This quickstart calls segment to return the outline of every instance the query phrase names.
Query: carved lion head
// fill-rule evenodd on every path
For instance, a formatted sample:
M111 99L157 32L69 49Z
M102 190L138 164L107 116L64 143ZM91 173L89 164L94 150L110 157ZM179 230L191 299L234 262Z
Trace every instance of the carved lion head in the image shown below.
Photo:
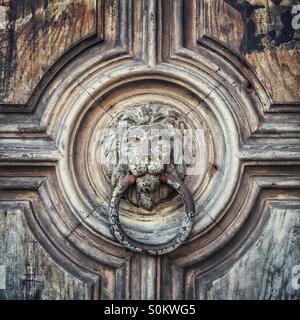
M123 112L119 113L110 124L108 132L102 142L104 153L105 164L103 165L104 171L113 188L118 180L129 174L136 176L136 184L128 189L127 193L123 196L134 205L151 211L155 205L173 196L174 192L169 186L160 183L159 176L165 172L170 173L183 180L185 176L186 166L183 155L183 142L184 130L188 128L186 121L179 113L164 105L152 103L148 103L132 107Z

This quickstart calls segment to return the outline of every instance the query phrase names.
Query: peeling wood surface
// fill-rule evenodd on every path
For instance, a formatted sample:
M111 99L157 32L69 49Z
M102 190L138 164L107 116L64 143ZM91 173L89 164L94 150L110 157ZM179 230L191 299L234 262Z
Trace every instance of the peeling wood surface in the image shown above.
M274 102L279 103L297 103L300 98L300 42L299 31L292 29L292 7L297 4L297 1L277 1L265 0L259 1L204 0L201 6L203 18L200 25L201 33L211 36L225 44L228 48L232 49L247 61L267 88Z
M0 52L0 103L15 104L22 104L26 103L34 89L45 73L60 56L69 48L78 42L83 38L95 32L95 0L62 1L34 0L27 0L25 1L0 1L0 37L1 41Z

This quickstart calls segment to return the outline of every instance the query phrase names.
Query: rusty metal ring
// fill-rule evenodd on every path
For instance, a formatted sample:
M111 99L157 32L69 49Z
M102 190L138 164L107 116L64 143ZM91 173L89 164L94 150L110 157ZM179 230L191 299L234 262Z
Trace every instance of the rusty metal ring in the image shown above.
M160 176L160 181L169 185L175 189L182 197L185 205L185 217L179 230L175 237L166 243L157 245L150 245L135 240L129 237L124 231L119 220L119 204L123 194L129 186L135 184L136 180L135 176L129 175L122 179L119 179L113 191L110 202L109 211L109 220L111 224L111 231L115 238L126 248L139 253L146 253L152 255L160 255L168 253L179 247L188 237L192 228L195 214L195 206L192 194L185 184L178 178L170 174L164 174Z

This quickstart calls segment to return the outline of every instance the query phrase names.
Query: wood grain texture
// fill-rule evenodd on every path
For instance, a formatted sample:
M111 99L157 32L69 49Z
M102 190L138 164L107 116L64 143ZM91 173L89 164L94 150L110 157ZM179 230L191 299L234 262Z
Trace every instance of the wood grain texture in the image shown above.
M95 18L96 11L95 4L95 0L69 0L65 1L49 0L36 0L16 1L0 1L0 37L1 41L0 54L0 103L18 104L22 104L26 103L32 92L45 73L51 66L68 48L77 43L83 38L95 32Z
M0 290L0 299L34 300L41 299L53 300L88 299L89 295L88 287L84 283L67 272L55 263L44 250L36 240L28 228L23 212L19 209L9 210L0 209L0 265L5 268L5 289Z
M299 265L300 249L300 211L296 209L273 208L270 213L266 213L268 217L257 238L250 248L246 250L242 248L243 254L237 254L235 261L226 273L215 279L213 271L211 274L212 279L207 282L203 277L199 277L197 284L200 295L197 299L253 299L258 300L281 299L300 299L300 292L292 287L292 270L294 266Z
M240 13L236 10L235 10L223 0L211 0L207 1L199 1L199 17L198 26L200 34L207 34L212 36L226 44L229 47L237 52L239 52L242 39L244 31L244 27L242 18Z
M300 98L299 88L300 84L300 45L298 33L292 29L292 6L297 3L294 1L279 1L275 2L270 0L256 1L207 0L200 1L199 33L212 37L223 43L235 52L247 62L253 69L266 87L272 99L276 103L298 103Z
M280 47L279 48L267 49L262 52L254 52L246 55L247 62L254 68L256 73L266 86L273 100L276 102L292 103L299 102L300 98L300 47L292 50L288 50L284 48Z

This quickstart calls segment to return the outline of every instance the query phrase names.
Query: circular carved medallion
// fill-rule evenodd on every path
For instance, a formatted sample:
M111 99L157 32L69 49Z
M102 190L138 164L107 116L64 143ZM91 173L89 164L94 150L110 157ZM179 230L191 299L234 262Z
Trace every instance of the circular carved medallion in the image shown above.
M108 217L110 198L118 177L133 173L137 178L137 183L125 192L119 207L120 221L127 235L136 241L150 245L159 245L167 242L174 238L181 226L184 218L184 210L182 200L171 187L159 182L159 176L163 173L170 173L181 179L192 192L196 207L194 224L190 239L192 239L213 224L230 198L238 175L238 160L235 156L236 144L235 124L227 108L220 109L217 105L207 103L202 100L201 88L192 90L186 87L186 83L175 82L169 75L156 77L154 73L150 79L131 76L125 79L122 75L119 83L116 78L113 85L101 91L97 98L81 109L74 122L74 114L69 113L72 128L70 136L60 136L69 147L70 161L62 163L59 172L65 192L71 204L86 226L106 238L113 240ZM136 145L145 147L145 140L150 145L151 151L158 159L151 159L148 154L143 154L144 158L136 155ZM125 156L125 161L120 158L120 150ZM66 170L71 171L70 175L66 175ZM160 130L160 136L154 133ZM126 128L127 133L122 132Z

